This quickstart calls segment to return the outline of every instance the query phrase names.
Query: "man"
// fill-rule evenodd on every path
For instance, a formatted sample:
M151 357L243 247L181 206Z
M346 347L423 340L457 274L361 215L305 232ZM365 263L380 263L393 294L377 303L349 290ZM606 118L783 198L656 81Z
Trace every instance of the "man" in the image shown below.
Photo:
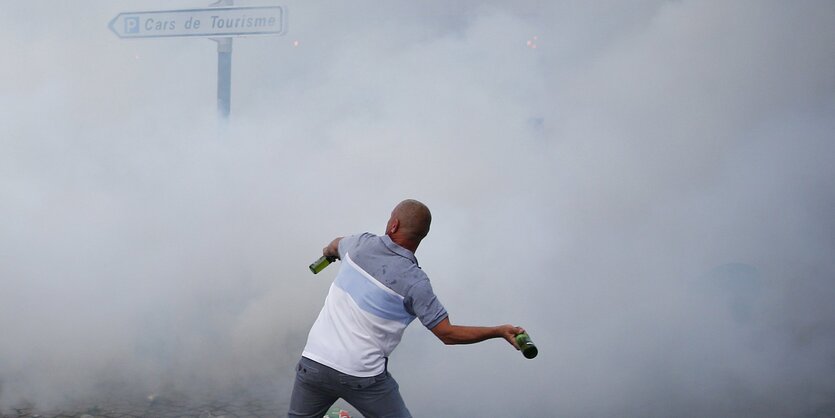
M387 223L384 237L368 233L335 239L323 249L324 256L342 259L339 272L330 288L323 307L309 334L297 371L289 412L290 417L321 417L338 398L344 399L367 417L411 417L399 392L399 386L387 370L388 357L400 341L405 328L416 317L445 344L470 344L493 338L503 338L519 350L514 337L524 329L510 325L487 327L460 326L451 324L446 310L434 294L428 278L418 265L414 253L430 229L431 213L424 204L415 200L405 200L395 207Z

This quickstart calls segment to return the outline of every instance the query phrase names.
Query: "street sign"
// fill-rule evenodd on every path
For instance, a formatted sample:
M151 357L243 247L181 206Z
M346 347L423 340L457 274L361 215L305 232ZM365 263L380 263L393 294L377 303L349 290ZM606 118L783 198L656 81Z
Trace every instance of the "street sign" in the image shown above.
M121 12L109 23L109 27L119 38L191 37L222 37L268 35L281 35L286 31L285 12L282 6L268 6L264 7L216 7L200 9L135 12Z

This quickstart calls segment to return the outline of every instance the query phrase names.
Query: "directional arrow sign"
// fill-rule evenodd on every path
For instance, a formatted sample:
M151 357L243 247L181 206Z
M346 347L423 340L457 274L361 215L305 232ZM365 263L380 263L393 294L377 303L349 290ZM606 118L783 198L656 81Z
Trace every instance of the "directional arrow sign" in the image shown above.
M284 9L280 6L270 6L266 7L220 7L199 9L135 12L124 12L117 15L109 24L109 28L121 38L187 37L221 37L263 35L282 35L286 30Z

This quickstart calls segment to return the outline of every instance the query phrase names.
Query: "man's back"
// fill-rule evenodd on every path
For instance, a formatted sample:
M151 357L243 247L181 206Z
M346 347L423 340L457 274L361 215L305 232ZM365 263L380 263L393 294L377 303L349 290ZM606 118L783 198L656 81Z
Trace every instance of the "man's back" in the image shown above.
M395 243L387 236L378 236L368 233L344 238L339 243L339 254L342 261L339 272L330 289L323 308L311 329L303 356L352 376L366 377L378 375L384 371L386 359L398 344L406 327L417 316L427 328L432 328L447 316L446 311L434 295L428 277L419 267L413 253Z

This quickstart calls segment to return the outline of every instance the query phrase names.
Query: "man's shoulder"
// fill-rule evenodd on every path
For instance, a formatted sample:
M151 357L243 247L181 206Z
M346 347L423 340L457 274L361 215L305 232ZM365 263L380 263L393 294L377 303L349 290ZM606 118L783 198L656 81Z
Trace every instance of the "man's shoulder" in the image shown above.
M431 283L427 274L416 264L410 263L409 265L405 265L399 273L398 275L401 283L400 292L403 296L408 296L414 293L424 293L426 289L431 289Z
M371 241L380 239L374 234L367 232L361 233L350 235L343 237L340 241L340 249L358 248L357 247L369 244Z
M363 242L381 238L373 233L367 232L363 232L347 236L344 238L350 241L359 242Z

